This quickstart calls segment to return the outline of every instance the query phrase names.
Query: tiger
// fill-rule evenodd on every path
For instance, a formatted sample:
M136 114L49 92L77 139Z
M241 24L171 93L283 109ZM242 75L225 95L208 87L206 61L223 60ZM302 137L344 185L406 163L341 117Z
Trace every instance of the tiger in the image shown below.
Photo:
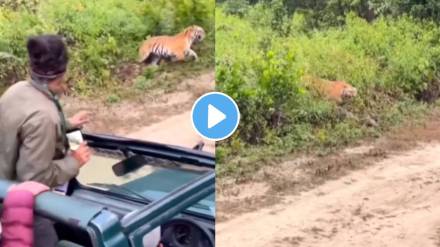
M303 78L306 83L306 87L310 90L314 92L320 97L336 102L337 104L341 104L349 101L356 97L358 92L356 88L345 81L335 80L337 81L332 81L314 77L308 76Z
M192 58L197 61L198 60L198 56L191 48L193 44L201 42L205 37L205 30L199 26L194 25L189 27L188 27L181 32L173 36L158 36L152 37L143 42L139 49L139 63L144 63L147 65L159 65L162 60L170 62L185 61L189 58Z

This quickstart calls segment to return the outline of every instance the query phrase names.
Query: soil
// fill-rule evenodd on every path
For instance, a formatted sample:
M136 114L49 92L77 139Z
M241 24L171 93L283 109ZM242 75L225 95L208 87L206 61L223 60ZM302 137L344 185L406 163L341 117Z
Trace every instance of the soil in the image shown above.
M269 165L256 174L252 182L239 183L226 180L217 181L217 242L219 246L388 246L440 246L440 210L437 206L440 201L440 112L436 111L422 123L411 122L375 140L366 140L358 145L324 157L316 156L290 157L276 165ZM191 147L201 140L194 132L189 121L190 110L195 99L201 95L214 89L214 72L183 81L175 91L154 97L147 97L137 100L128 99L118 104L106 104L98 99L65 98L65 110L69 114L82 110L90 110L94 115L94 121L86 127L85 131L112 134ZM214 153L214 143L205 142L205 149Z
M231 181L218 181L216 240L220 246L376 246L440 246L440 195L440 113L435 111L424 123L409 123L392 131L378 140L370 140L353 147L325 157L309 157L291 158L275 166L268 166L256 175L253 182L238 184Z
M75 113L82 110L90 111L93 115L93 121L84 128L86 132L109 134L123 136L139 139L183 146L192 148L202 140L194 131L190 121L190 114L192 106L196 99L202 95L215 89L214 77L214 71L209 71L200 76L182 81L173 92L165 93L154 96L147 95L143 98L133 99L125 99L119 103L111 104L106 103L101 99L96 99L72 97L67 97L63 99L64 109L68 117ZM204 150L214 152L214 143L204 140L205 144Z

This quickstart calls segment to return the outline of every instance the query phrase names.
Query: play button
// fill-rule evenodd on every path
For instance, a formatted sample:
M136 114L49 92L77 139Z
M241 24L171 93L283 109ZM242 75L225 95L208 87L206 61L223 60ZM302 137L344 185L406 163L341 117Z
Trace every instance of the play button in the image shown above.
M215 107L213 105L209 104L208 107L208 129L209 129L215 126L219 123L226 119L226 115Z
M224 93L214 92L201 96L195 103L192 110L192 122L195 130L203 137L207 139L216 141L225 139L231 135L236 129L238 125L240 116L238 108L234 100Z

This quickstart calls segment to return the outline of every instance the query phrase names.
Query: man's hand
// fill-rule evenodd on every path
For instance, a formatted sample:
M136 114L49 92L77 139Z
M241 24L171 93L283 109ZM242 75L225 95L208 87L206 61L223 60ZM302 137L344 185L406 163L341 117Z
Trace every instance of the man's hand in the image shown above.
M86 124L90 122L91 118L91 112L85 111L81 111L69 119L69 122L72 128L82 128L84 124Z
M79 162L80 166L81 167L87 163L89 161L92 154L92 152L85 142L84 142L80 144L80 146L74 151L72 151L72 156Z

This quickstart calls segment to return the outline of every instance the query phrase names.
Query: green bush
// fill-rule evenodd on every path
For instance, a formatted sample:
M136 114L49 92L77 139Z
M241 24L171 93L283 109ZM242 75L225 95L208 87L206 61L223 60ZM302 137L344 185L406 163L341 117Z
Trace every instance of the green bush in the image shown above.
M440 31L437 24L408 17L391 18L381 17L370 23L354 14L348 14L341 26L317 30L309 30L302 15L296 14L281 24L273 21L287 17L276 17L278 7L258 4L248 8L243 16L227 14L222 8L218 8L216 15L216 76L218 89L232 96L239 106L242 118L237 133L230 139L219 145L218 163L221 174L242 175L244 171L251 171L254 164L269 157L311 148L332 148L349 143L365 135L373 135L401 121L401 117L413 111L419 111L421 107L400 107L404 105L413 106L419 105L414 100L419 93L427 89L428 85L439 80L438 69L440 60L439 51ZM352 103L341 106L316 96L305 86L306 78L310 76L330 80L344 80L358 88L358 95ZM237 154L234 150L240 150Z
M0 2L0 7L10 8L11 9L16 10L23 9L31 11L35 11L40 1L41 0L3 0L1 1Z
M94 90L107 88L119 84L115 71L122 63L135 63L139 46L146 37L161 34L175 34L187 26L196 24L205 28L208 33L208 39L214 27L213 17L214 0L148 0L144 1L134 0L100 0L94 1L82 0L68 1L48 0L42 1L22 0L33 8L31 12L26 8L17 8L9 4L0 5L0 52L6 52L26 62L26 54L25 43L28 36L46 33L54 33L63 35L69 47L71 60L69 76L76 81L76 92L86 94ZM0 71L7 71L10 64L0 64ZM208 43L213 42L212 38L203 44L209 47ZM8 79L0 74L0 81ZM205 56L213 57L212 53Z
M408 15L421 20L430 20L440 22L440 2L436 0L344 0L289 0L238 0L217 0L217 2L223 4L226 8L227 13L237 13L237 9L245 9L246 13L249 9L246 3L250 5L278 5L282 6L284 12L291 16L300 13L304 16L304 24L310 29L327 27L332 26L337 26L345 24L345 18L348 13L352 12L362 18L371 22L382 16L393 17L398 17L402 15ZM240 11L238 13L242 14L244 12ZM228 6L234 6L234 9Z

